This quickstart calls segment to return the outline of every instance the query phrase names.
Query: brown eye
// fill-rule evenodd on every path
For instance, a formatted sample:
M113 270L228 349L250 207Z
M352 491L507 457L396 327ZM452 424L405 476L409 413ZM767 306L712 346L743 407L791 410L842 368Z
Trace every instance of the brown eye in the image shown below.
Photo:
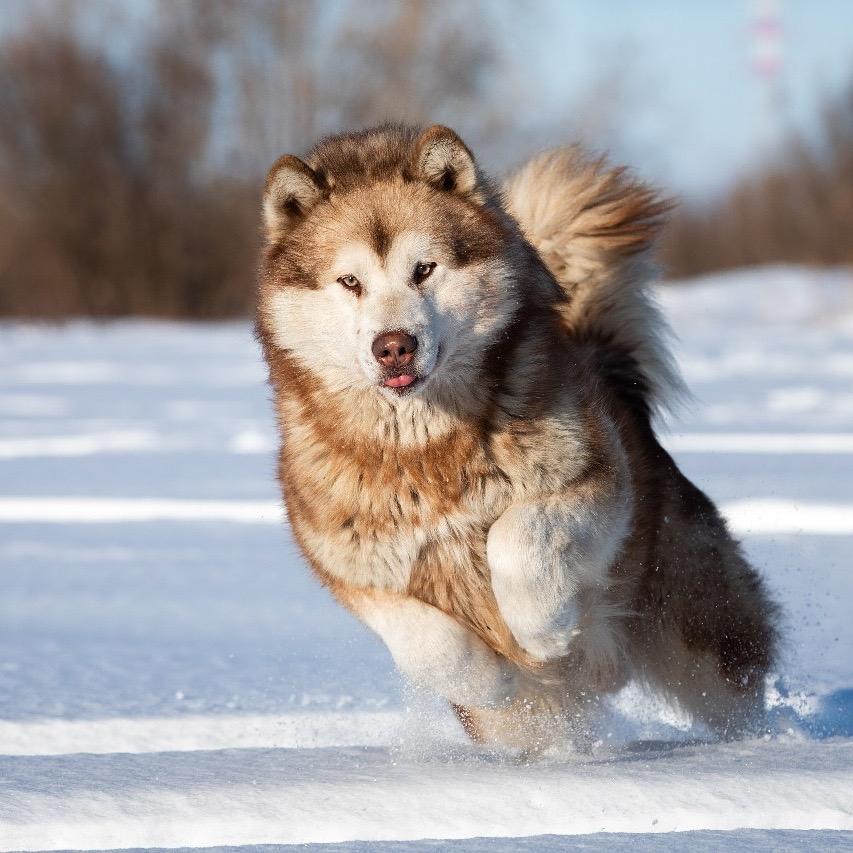
M414 279L416 283L420 283L430 276L436 266L435 262L421 262L416 265L414 271Z
M349 290L360 292L361 288L360 281L355 276L350 274L350 275L341 276L336 281Z

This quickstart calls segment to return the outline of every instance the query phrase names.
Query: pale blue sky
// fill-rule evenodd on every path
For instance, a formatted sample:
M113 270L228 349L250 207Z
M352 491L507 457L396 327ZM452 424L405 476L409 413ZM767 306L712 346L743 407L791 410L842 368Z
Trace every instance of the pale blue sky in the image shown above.
M823 96L853 82L853 0L778 0L783 36L781 83L784 95L783 115L771 116L761 79L752 71L751 23L756 4L747 0L534 0L525 5L536 13L512 41L513 52L527 64L542 88L542 110L555 116L594 82L604 63L628 74L628 102L621 125L627 140L627 154L641 161L641 169L679 190L690 192L712 191L729 178L767 155L767 138L784 123L811 131Z

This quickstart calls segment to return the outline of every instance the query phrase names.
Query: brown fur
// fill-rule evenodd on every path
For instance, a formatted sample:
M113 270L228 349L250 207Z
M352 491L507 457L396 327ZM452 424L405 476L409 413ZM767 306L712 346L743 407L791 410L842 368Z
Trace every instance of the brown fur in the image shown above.
M678 384L643 286L648 274L644 258L667 206L648 189L570 149L535 161L506 185L504 210L497 193L476 169L464 172L464 157L440 175L424 152L427 143L458 140L443 129L382 128L325 140L312 153L307 166L320 200L293 220L294 203L287 194L276 200L288 214L285 227L272 226L261 269L258 333L268 362L282 438L279 474L295 537L319 579L354 613L369 596L412 596L449 614L527 674L526 712L455 708L472 738L504 737L509 713L516 729L534 706L553 710L576 705L586 692L617 689L629 677L643 678L721 730L754 708L775 651L774 607L709 500L685 479L654 437L651 413ZM471 378L462 388L441 384L421 409L400 409L359 388L329 388L292 353L277 346L270 319L270 300L279 288L317 288L321 264L339 241L362 239L383 255L401 231L427 227L456 267L494 263L512 271L516 289L509 322L478 362L464 365ZM562 660L543 664L520 647L497 606L486 558L486 538L493 523L514 504L559 499L593 505L626 488L634 506L630 531L609 569L606 584L583 592L589 637ZM706 700L709 688L723 710Z

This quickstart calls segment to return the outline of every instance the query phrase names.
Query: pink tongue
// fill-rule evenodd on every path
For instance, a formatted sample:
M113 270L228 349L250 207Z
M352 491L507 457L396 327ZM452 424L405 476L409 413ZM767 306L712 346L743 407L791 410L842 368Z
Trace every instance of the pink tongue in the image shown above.
M390 377L386 379L384 384L388 387L396 388L409 386L414 381L415 377L407 374L403 374L395 377Z

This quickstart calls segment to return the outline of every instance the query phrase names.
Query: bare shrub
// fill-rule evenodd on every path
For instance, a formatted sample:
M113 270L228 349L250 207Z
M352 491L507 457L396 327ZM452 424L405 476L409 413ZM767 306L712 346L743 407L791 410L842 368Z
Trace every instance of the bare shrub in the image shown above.
M130 76L78 36L74 29L35 25L5 41L0 67L0 229L13 236L0 245L0 313L52 317L80 314L101 317L131 314L178 316L221 316L243 310L251 292L251 261L256 234L244 187L203 173L214 90L206 56L174 18L168 35L155 39L143 52L143 68Z
M723 196L712 204L686 206L676 213L666 231L662 257L668 272L675 277L689 276L727 268L781 262L821 265L853 264L853 87L852 83L841 96L826 105L821 118L819 139L809 144L798 135L792 135L775 158L754 174L739 181Z
M488 125L493 112L484 93L484 71L497 55L485 36L455 26L460 15L447 0L355 3L324 7L306 0L197 0L152 2L144 33L131 35L120 4L67 2L38 6L24 26L7 34L0 45L0 314L37 317L149 315L204 318L235 316L246 311L252 299L260 187L266 167L284 150L304 151L319 133L386 120L432 120L436 113L464 115L469 130ZM91 37L92 17L108 8L115 14L98 37ZM129 42L122 52L108 51L111 31ZM434 15L436 3L448 13Z

